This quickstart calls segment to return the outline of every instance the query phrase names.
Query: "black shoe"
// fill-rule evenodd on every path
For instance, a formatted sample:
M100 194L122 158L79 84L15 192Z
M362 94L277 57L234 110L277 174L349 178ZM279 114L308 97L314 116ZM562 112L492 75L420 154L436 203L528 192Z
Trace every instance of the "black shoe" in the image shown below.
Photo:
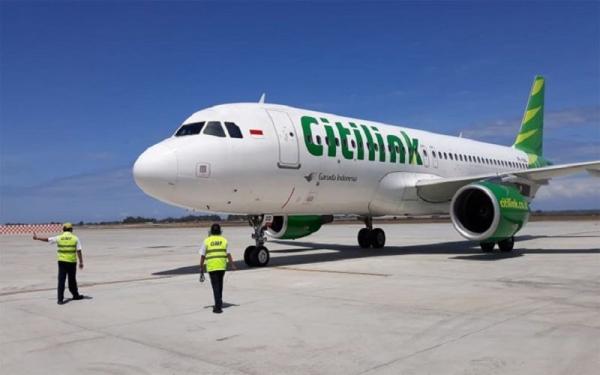
M213 309L213 313L219 314L222 313L222 309L220 308L214 307Z
M58 305L62 305L66 303L65 302L61 300L58 300L57 303Z
M81 300L85 298L85 296L80 294L79 295L72 298L72 300Z

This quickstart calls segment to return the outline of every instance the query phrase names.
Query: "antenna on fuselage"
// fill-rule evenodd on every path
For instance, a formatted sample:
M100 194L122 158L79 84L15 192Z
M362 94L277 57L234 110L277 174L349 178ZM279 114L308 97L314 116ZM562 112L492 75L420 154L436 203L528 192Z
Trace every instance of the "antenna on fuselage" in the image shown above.
M260 98L258 103L263 104L265 102L266 94L267 93L262 93L261 97Z

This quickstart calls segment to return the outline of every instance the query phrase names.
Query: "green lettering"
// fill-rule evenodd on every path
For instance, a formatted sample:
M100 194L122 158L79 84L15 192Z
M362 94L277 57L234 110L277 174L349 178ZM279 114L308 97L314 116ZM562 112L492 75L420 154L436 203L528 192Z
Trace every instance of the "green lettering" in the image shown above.
M415 138L411 139L404 131L400 131L406 143L408 151L408 163L411 164L423 165L421 157L419 153L419 147L418 149L419 141Z
M335 134L332 127L328 125L324 125L327 137L328 151L328 156L331 157L335 157L336 155L336 151ZM321 122L328 124L329 122L326 118L321 118Z
M345 159L349 159L349 160L353 159L353 152L349 149L348 144L348 140L347 136L350 134L350 130L346 129L340 122L336 122L335 124L340 135L340 139L342 148L342 154Z
M379 161L381 162L385 162L386 160L386 151L384 142L382 136L378 133L378 129L377 128L372 126L371 128L376 132L375 135L376 136L379 148Z
M391 151L390 162L395 163L396 159L397 151L399 151L399 163L405 163L405 150L400 138L394 135L389 135L388 134L387 139L388 144L391 149Z
M315 156L323 156L323 146L313 142L313 138L312 134L311 125L318 125L318 121L314 118L309 116L303 116L301 119L301 123L304 135L304 141L306 146L309 153Z
M353 129L353 133L356 139L357 151L357 159L359 160L363 160L364 158L364 146L362 136L356 124L351 122L349 124Z
M369 151L369 155L368 160L373 161L375 160L375 153L373 139L369 130L367 126L360 124L362 125L360 125L364 132L367 140L367 142L370 146L368 147Z

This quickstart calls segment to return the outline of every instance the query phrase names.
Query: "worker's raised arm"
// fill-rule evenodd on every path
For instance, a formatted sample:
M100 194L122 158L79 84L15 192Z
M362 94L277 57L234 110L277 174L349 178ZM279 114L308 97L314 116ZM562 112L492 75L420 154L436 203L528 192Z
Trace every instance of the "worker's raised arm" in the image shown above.
M34 231L33 234L33 240L37 240L45 242L48 242L49 241L47 237L38 237Z

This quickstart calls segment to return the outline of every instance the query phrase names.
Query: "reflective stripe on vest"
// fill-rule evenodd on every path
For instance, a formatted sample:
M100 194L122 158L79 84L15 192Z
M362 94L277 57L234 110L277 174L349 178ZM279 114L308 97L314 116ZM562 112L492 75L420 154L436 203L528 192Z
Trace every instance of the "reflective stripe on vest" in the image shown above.
M59 236L57 240L58 250L57 254L58 258L58 261L68 262L72 263L76 263L77 259L76 255L78 239L76 236L69 232L65 232Z
M205 261L207 272L226 270L227 266L227 241L224 237L220 236L210 236L205 239L204 243L206 251Z

